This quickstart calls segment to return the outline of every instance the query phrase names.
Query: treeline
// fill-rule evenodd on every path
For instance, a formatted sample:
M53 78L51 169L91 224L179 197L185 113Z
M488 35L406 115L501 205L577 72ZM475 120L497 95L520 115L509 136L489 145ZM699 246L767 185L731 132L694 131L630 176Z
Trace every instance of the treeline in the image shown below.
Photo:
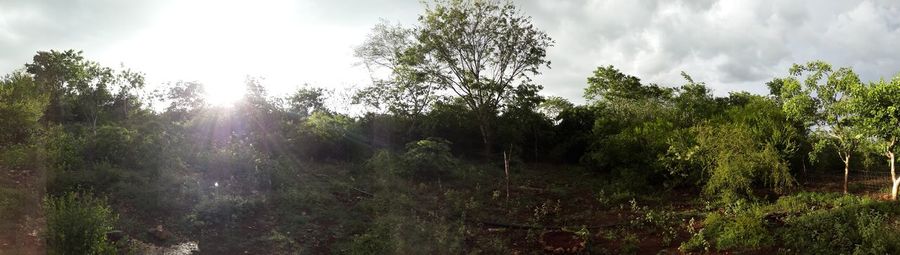
M173 82L158 91L148 92L141 72L104 67L73 50L39 52L23 67L0 80L0 159L5 167L46 169L49 195L61 196L75 192L108 196L112 205L152 219L192 214L192 222L204 226L247 211L237 210L222 214L222 199L261 196L284 205L303 205L293 196L303 188L292 182L305 162L352 162L378 166L378 159L391 159L382 152L402 152L406 178L427 178L458 170L447 166L459 159L496 163L501 170L503 154L511 156L513 165L536 162L575 165L615 178L616 188L651 193L678 187L700 187L705 195L727 201L753 197L761 191L782 192L796 187L798 174L815 171L847 175L857 168L892 172L895 196L899 180L894 171L896 140L900 132L900 78L864 83L850 68L834 68L822 61L793 66L787 75L766 83L772 93L764 96L741 92L715 98L707 85L683 73L684 83L678 87L646 83L611 66L598 67L586 80L585 105L576 105L563 98L540 95L542 87L530 81L547 64L546 51L554 42L511 4L453 1L429 6L415 27L379 24L355 52L363 64L372 71L373 85L358 91L352 100L369 111L358 117L333 110L325 103L332 91L307 86L286 97L269 96L260 80L247 79L245 97L230 108L206 104L204 86L197 82ZM223 198L213 187L223 187L233 197ZM242 206L263 206L240 202Z

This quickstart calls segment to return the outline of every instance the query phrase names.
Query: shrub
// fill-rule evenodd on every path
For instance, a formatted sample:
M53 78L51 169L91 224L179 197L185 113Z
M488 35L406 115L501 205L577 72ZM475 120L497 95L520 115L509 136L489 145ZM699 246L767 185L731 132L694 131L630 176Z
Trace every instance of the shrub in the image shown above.
M408 176L428 179L435 178L447 177L458 161L451 155L450 142L441 138L430 138L413 142L406 145L406 152L401 156L405 166L404 175Z
M38 167L39 162L41 162L39 155L40 152L37 147L24 145L14 145L6 148L0 148L0 166L2 166L13 169L34 169Z
M900 252L900 235L896 221L890 221L890 214L896 215L897 209L886 210L875 205L867 206L854 206L824 211L817 211L789 220L789 227L783 231L782 237L786 245L793 249L814 254L894 254ZM887 203L887 207L897 207L892 203Z
M48 149L48 160L51 167L55 170L71 170L83 168L85 161L82 156L83 154L85 144L85 140L76 134L68 132L60 127L56 127L49 130L48 134L45 138Z
M124 171L107 163L99 163L75 170L54 169L50 174L47 185L47 189L50 194L60 195L69 192L89 191L99 193L107 193L118 183L123 179Z
M133 137L136 137L136 132L122 127L114 126L103 126L98 128L94 133L87 135L88 139L84 149L86 158L95 162L106 162L114 164L119 164L132 161L137 158L134 154Z
M774 242L772 233L767 230L762 219L750 213L746 213L738 214L729 219L718 215L716 212L710 215L705 222L707 231L713 236L712 240L718 250L739 249L753 249L771 246Z
M116 247L106 239L106 233L112 230L117 217L112 211L104 199L98 199L88 194L70 193L55 197L48 197L45 201L47 224L47 234L46 238L48 254L116 254Z

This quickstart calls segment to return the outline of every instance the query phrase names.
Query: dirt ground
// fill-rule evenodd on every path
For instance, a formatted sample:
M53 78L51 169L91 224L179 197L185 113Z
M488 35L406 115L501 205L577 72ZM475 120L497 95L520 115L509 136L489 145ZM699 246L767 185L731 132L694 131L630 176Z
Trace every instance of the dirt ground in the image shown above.
M12 211L14 215L3 217L5 222L0 222L0 254L15 254L30 255L45 254L44 243L41 237L45 223L41 208L41 200L45 193L44 178L40 171L26 170L0 169L0 186L12 190L19 191L23 198L19 207Z

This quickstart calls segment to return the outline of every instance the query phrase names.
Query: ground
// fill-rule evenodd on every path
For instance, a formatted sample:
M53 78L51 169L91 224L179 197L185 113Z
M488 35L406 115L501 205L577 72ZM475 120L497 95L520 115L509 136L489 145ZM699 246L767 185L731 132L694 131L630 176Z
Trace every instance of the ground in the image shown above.
M45 192L42 171L19 169L10 169L0 168L0 208L0 254L44 254L43 242L40 236L44 226L41 208L41 200Z
M589 172L577 167L550 165L519 165L511 174L508 196L502 168L491 164L475 164L459 176L438 181L408 182L409 202L419 208L406 208L410 215L418 217L448 209L441 204L471 203L463 216L452 216L435 222L446 223L461 222L465 229L463 251L502 251L514 254L542 254L541 234L560 230L575 233L587 242L581 253L600 254L637 254L680 253L679 245L691 238L690 228L698 228L706 214L713 210L697 189L660 189L659 193L637 194L615 189L606 175ZM360 234L358 224L378 220L367 215L365 203L373 203L380 194L372 179L360 177L358 171L345 164L319 164L296 170L304 172L296 175L299 191L323 193L301 193L304 203L320 201L321 207L303 206L288 211L275 200L266 200L258 205L250 205L250 212L228 211L233 220L193 227L182 216L196 213L197 209L184 208L173 215L151 217L133 212L125 205L113 205L122 218L121 227L128 236L146 243L166 247L194 241L199 244L200 254L257 254L306 253L321 254L348 251L339 245ZM44 193L42 185L44 177L37 171L4 169L0 178L7 204L19 204L4 211L0 234L0 254L42 254L40 201ZM800 175L800 189L821 192L840 192L841 176L815 175ZM879 199L884 198L881 190L866 189L882 185L879 181L858 179L851 182L851 192ZM175 234L168 240L156 240L145 231L160 224ZM752 254L768 254L776 251L763 249L742 252ZM300 220L288 220L285 212ZM391 206L403 207L403 202Z

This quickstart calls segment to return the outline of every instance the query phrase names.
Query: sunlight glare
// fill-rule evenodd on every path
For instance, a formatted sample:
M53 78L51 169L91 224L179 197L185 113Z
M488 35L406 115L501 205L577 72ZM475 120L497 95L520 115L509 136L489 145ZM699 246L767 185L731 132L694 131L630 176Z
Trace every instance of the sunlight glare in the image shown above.
M206 102L214 106L231 106L245 95L245 88L243 84L231 81L231 82L214 83L210 84L205 84L205 98Z

